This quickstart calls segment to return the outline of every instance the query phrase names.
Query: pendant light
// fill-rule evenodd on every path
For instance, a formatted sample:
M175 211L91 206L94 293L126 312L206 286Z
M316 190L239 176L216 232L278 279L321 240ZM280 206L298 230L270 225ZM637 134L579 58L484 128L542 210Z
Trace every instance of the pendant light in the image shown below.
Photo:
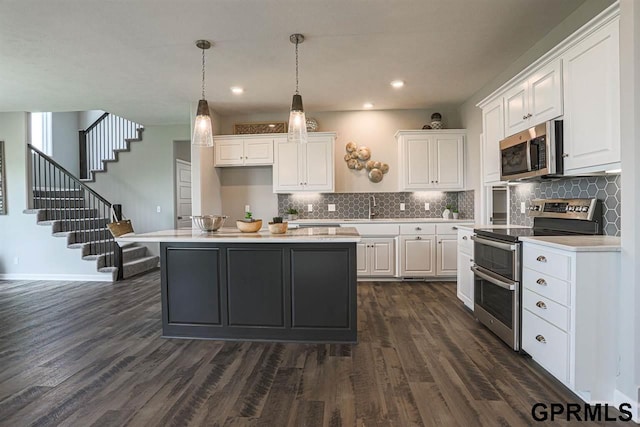
M299 93L298 82L299 84L298 73L298 45L304 41L304 36L301 34L292 34L290 37L290 41L295 44L296 62L296 90L292 102L288 126L288 142L303 143L307 143L307 137L306 120L301 96Z
M212 124L209 107L205 97L205 51L211 47L211 43L206 40L199 40L195 43L197 47L202 50L202 99L199 100L197 110L192 139L192 144L196 146L209 147L213 147Z

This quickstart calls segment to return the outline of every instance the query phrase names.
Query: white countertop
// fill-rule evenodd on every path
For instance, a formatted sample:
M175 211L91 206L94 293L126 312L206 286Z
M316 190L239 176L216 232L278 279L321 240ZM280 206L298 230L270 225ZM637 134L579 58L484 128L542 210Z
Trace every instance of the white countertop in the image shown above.
M289 221L289 224L345 224L352 223L356 224L394 223L468 223L473 222L473 219L459 219L455 220L451 219L435 218L389 218L367 219L353 219L338 218L334 219L301 219Z
M554 248L577 252L617 252L621 251L621 241L620 237L612 236L601 236L542 236L520 237L520 241L534 243Z
M351 227L312 227L299 229L288 230L286 234L270 234L267 230L254 233L243 233L235 228L222 228L215 232L203 232L197 229L172 229L139 234L130 233L115 239L119 242L199 242L222 243L329 243L360 242L360 236L355 228Z

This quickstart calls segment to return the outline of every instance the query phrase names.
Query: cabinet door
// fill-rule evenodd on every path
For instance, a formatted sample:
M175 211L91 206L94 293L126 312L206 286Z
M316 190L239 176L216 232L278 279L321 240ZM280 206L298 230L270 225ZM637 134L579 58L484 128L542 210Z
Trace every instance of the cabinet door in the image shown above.
M274 192L289 192L303 189L302 180L300 176L300 157L301 144L284 142L275 144L275 160L273 170L273 180Z
M483 164L483 173L484 183L494 183L500 181L501 173L501 161L499 143L504 137L503 98L499 98L492 103L486 106L483 110L483 131L484 137L482 158Z
M431 138L425 135L409 135L404 138L404 165L400 166L404 168L403 178L404 189L418 189L433 188L435 185L435 179L431 171L432 167L432 149L430 145Z
M360 239L362 241L356 244L356 254L357 276L370 276L370 257L368 256L370 243L368 239Z
M466 306L472 310L474 306L474 275L471 269L473 263L469 254L460 251L458 252L457 267L457 295L460 300L463 301Z
M616 20L592 34L572 48L563 56L565 113L564 122L565 174L578 173L587 168L591 171L605 170L607 164L620 162L620 90L619 67L619 24Z
M333 145L331 141L314 142L310 141L304 145L303 150L303 163L307 173L302 174L304 190L313 191L333 191L333 170L334 166L333 162L332 149Z
M215 154L214 158L215 166L232 166L243 165L244 149L243 140L239 139L228 140L220 139L215 139L214 150Z
M371 263L371 276L393 276L395 273L395 238L379 238L373 240L370 245Z
M439 276L455 276L457 272L457 236L449 236L442 238L438 238L437 253L437 261L436 274Z
M401 254L400 258L401 260L401 275L406 277L413 276L435 276L435 236L400 236Z
M561 61L558 59L537 71L529 78L529 109L528 114L531 114L529 121L529 126L533 126L548 120L561 116L563 111L562 98L562 74Z
M244 139L244 165L273 165L273 139L255 138L253 139Z
M528 112L528 104L527 81L523 81L521 84L506 92L504 97L505 111L505 128L504 132L505 136L510 136L529 127Z
M464 137L461 135L434 135L432 146L435 153L432 171L432 176L436 188L443 189L462 189L464 184L463 181Z

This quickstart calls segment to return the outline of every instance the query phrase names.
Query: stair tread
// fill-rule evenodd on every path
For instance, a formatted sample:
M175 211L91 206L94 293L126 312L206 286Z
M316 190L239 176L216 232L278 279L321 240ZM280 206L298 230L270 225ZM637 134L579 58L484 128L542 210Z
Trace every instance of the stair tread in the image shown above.
M123 266L129 266L137 264L139 264L147 262L151 260L159 260L159 256L155 255L149 255L151 256L147 256L128 261L123 263Z

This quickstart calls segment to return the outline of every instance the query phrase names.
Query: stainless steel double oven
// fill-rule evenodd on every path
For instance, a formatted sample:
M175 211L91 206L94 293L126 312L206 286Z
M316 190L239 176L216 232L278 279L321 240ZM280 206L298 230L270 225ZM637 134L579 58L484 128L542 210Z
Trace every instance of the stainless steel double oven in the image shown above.
M593 235L602 234L602 203L596 199L549 199L545 200L531 200L528 215L533 217L533 227L508 226L504 227L496 226L488 228L478 228L474 230L474 265L472 269L474 273L474 313L477 318L515 351L520 351L521 315L521 286L522 276L521 237L528 236L581 235Z

